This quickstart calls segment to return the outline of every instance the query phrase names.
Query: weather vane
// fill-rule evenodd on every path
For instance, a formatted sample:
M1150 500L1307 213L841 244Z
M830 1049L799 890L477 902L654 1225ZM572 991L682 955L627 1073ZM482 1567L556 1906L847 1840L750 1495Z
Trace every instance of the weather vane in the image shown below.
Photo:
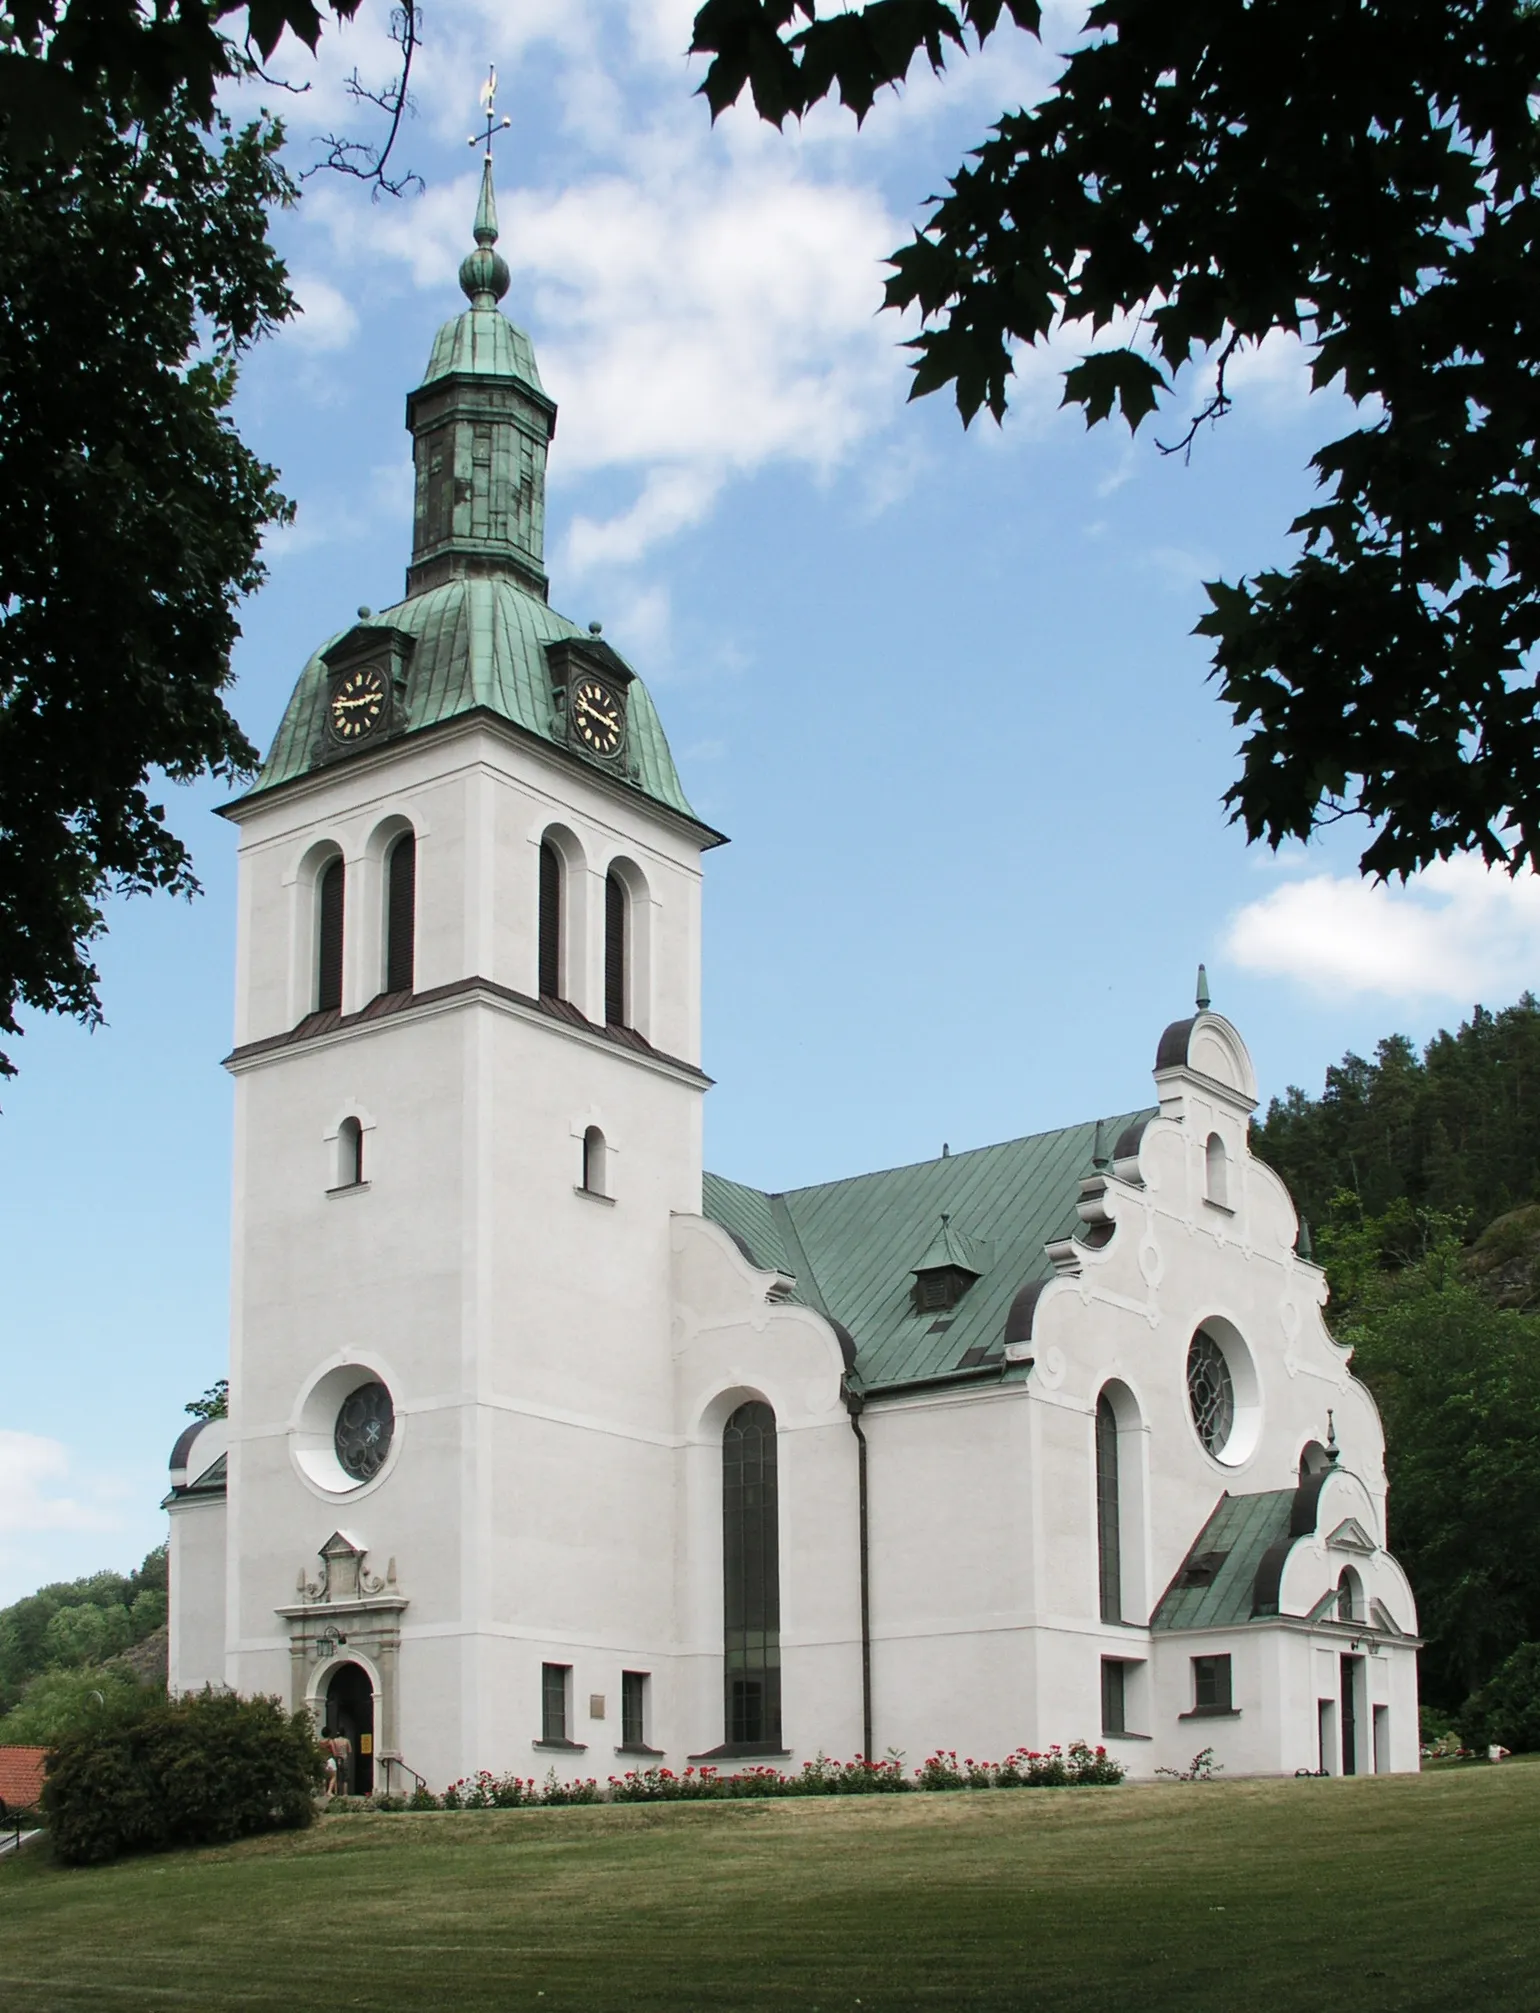
M467 141L470 146L484 145L487 159L491 159L492 140L496 132L508 129L511 125L511 118L505 115L499 122L495 113L497 82L495 65L489 65L488 75L479 95L486 122L484 134L472 134Z

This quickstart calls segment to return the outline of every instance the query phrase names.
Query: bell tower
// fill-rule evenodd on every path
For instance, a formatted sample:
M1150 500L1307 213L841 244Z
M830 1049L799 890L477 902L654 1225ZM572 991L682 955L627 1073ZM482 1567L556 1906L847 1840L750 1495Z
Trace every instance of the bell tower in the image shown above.
M670 1224L701 1202L700 891L703 852L722 841L690 808L646 683L610 642L549 606L543 549L546 456L556 420L527 335L507 319L489 148L460 282L469 305L439 329L407 412L416 468L416 511L406 597L324 640L301 673L255 788L226 812L240 829L232 1240L231 1410L224 1485L225 1653L217 1669L182 1658L178 1681L285 1695L344 1739L377 1741L373 1782L388 1788L395 1759L438 1784L482 1767L528 1773L583 1747L579 1701L621 1696L621 1672L664 1671L674 1590ZM572 1687L602 1641L614 1670ZM185 1605L197 1601L191 1538L181 1556Z

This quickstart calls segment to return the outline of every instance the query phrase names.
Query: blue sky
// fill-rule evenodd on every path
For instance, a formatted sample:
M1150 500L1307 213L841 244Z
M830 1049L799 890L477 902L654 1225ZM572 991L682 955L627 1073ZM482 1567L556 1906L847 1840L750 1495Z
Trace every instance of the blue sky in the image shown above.
M248 363L238 421L300 505L296 527L272 541L270 582L244 613L235 710L264 743L310 650L360 605L398 599L411 528L404 394L419 379L436 325L460 307L454 270L470 243L477 89L491 57L502 73L499 199L513 318L529 329L561 417L550 465L548 557L556 605L598 619L653 689L696 809L734 841L708 860L705 985L708 1164L776 1188L976 1145L1138 1103L1162 1025L1188 1007L1200 957L1272 1095L1395 1028L1419 1038L1524 988L1540 935L1538 895L1457 861L1402 891L1359 884L1353 830L1279 859L1246 848L1218 801L1235 771L1235 738L1206 681L1201 583L1285 558L1287 524L1309 495L1308 455L1345 422L1340 402L1308 395L1300 354L1281 342L1243 363L1236 411L1184 462L1058 411L1057 372L1086 339L1022 360L1016 411L965 433L943 399L907 406L901 324L879 312L882 258L1003 105L1032 97L1049 72L1038 46L1010 31L941 83L923 75L866 123L827 110L785 137L738 113L713 128L693 91L688 0L525 0L454 0L431 11L405 153L427 190L399 204L322 175L276 228L307 314ZM5 1282L0 1428L0 1603L51 1577L133 1562L161 1536L165 1459L187 1401L223 1372L226 1317L234 836L203 787L174 794L174 821L194 846L205 897L120 906L102 950L106 1028L31 1021L0 1105L0 1256ZM362 23L286 73L314 88L284 104L299 168L317 132L359 121L339 93L348 69L385 76L384 9L367 0ZM1065 44L1079 17L1050 10L1049 49Z

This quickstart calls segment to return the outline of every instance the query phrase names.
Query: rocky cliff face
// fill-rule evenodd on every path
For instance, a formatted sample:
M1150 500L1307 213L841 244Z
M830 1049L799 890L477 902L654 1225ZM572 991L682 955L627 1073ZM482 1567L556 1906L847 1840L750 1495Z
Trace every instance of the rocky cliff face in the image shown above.
M1502 1307L1527 1312L1540 1310L1540 1203L1529 1203L1502 1215L1489 1224L1461 1260L1466 1277Z
M139 1683L165 1685L168 1677L168 1652L169 1634L168 1627L164 1624L151 1634L113 1659L114 1663L131 1671Z

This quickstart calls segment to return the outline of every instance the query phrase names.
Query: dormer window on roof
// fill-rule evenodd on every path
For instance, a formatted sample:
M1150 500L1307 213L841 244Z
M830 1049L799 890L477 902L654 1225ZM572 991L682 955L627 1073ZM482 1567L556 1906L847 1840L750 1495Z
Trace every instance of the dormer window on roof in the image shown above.
M923 1256L913 1268L912 1306L915 1313L941 1312L954 1308L982 1274L983 1268L976 1247L971 1240L953 1228L948 1215L942 1214L940 1226Z

